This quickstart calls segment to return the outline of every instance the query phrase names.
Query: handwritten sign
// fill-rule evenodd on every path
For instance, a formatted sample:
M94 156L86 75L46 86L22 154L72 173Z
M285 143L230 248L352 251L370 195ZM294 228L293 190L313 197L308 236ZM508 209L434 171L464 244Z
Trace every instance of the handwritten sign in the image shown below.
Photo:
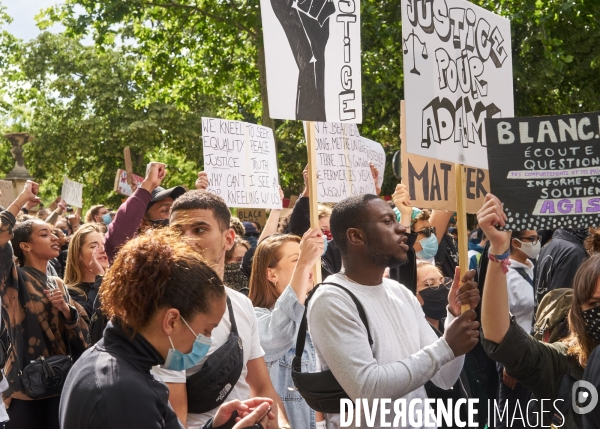
M267 219L267 213L265 209L237 209L237 217L243 222L256 221L261 227L261 228L265 226Z
M310 121L362 123L362 115L360 23L360 0L271 1L261 0L260 5L262 21L266 66L269 108L269 116L273 118Z
M82 208L83 205L82 200L83 184L68 179L65 175L62 188L62 199L69 205L75 207Z
M209 191L216 193L223 197L229 207L244 208L282 208L282 203L279 193L279 185L273 132L270 128L244 122L211 118L202 118L204 167L209 179Z
M116 175L115 182L114 191L122 195L127 196L131 196L133 192L132 187L128 183L127 177L127 173L125 170L119 169ZM145 181L143 177L133 174L131 174L132 183L136 185L136 188L141 186L142 182Z
M0 180L0 190L1 194L0 199L0 205L5 209L7 209L17 197L16 193L14 189L12 181L8 180Z
M318 193L318 202L338 202L353 195L366 194L375 194L375 186L369 164L371 161L379 170L379 180L383 180L385 165L385 154L382 146L378 143L360 136L358 129L355 124L325 123L312 122L314 123L305 123L305 127L313 125L316 142Z
M488 169L484 123L485 118L514 117L510 21L464 0L402 0L402 37L405 97L407 108L407 151L411 153L452 163L459 163L482 169Z
M417 207L440 210L457 211L454 164L412 154L407 154L405 145L402 145L401 152L401 167L402 180L408 187L412 204ZM475 213L483 206L485 195L490 191L489 174L488 170L469 167L464 168L467 208L467 213Z
M583 228L600 224L600 112L595 113L525 118L495 119L486 121L491 190L504 204L504 209L508 219L506 230L572 228Z

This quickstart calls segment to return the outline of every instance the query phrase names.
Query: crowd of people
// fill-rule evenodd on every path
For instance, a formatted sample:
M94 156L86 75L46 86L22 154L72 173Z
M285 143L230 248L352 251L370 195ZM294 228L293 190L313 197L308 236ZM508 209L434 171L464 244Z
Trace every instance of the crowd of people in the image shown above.
M292 373L331 373L348 398L481 399L476 420L480 428L533 427L600 428L600 409L584 414L575 413L570 391L578 380L588 380L600 390L600 231L593 229L542 231L503 231L506 219L500 200L488 193L472 231L456 230L454 212L413 208L407 187L399 183L389 202L377 195L355 195L331 206L319 206L319 228L310 226L308 174L304 173L305 189L287 216L272 209L265 225L237 220L221 197L208 191L208 176L201 171L192 191L180 186L164 190L165 164L150 162L143 182L114 213L103 204L93 205L83 217L58 201L54 211L39 210L38 184L29 180L14 202L0 213L0 297L2 301L2 391L4 407L0 408L0 424L9 429L158 428L338 429L340 415L311 407L295 383ZM460 273L456 239L460 233L469 238L469 272ZM554 412L540 413L531 399L563 400ZM316 285L314 266L320 259L323 284ZM423 401L411 413L423 412L429 405ZM488 401L501 405L489 414ZM510 415L498 412L506 405ZM517 408L523 417L513 419Z

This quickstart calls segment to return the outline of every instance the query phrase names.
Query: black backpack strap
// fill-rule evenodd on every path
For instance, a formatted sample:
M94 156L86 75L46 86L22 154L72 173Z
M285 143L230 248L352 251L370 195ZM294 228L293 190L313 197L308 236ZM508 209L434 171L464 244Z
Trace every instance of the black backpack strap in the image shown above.
M520 267L514 267L513 269L520 274L522 278L526 280L532 287L534 287L534 283L533 279L531 279L524 268Z
M231 331L239 335L238 333L236 321L235 319L231 301L228 295L227 300L227 304L231 326Z
M324 282L315 286L309 293L304 304L305 308L301 323L300 324L296 345L296 353L292 365L293 371L301 372L301 359L305 346L307 326L307 317L308 305L310 300L320 285L331 285L336 286L344 290L352 299L358 310L360 319L365 326L366 327L369 345L372 346L373 342L365 312L358 298L348 289L336 283Z

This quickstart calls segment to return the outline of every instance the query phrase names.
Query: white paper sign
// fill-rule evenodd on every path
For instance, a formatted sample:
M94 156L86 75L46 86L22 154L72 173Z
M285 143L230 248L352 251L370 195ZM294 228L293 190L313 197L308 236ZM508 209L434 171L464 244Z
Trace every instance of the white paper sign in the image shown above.
M14 189L12 181L8 180L0 180L0 193L1 191L0 200L0 205L6 210L12 203L16 198L16 193Z
M271 128L243 122L211 118L202 118L204 167L209 179L209 185L208 190L222 196L229 207L242 208L283 208L279 193L279 186L274 137Z
M402 16L404 79L406 110L407 152L445 161L464 164L481 169L488 169L488 164L484 123L485 118L514 117L510 21L464 0L402 0Z
M310 121L362 123L361 62L360 37L360 0L260 0L266 62L269 114L271 118Z
M380 144L371 140L361 137L355 124L325 123L313 122L316 144L317 166L317 189L319 202L338 202L350 196L364 194L375 194L376 190L369 164L371 161L379 170L379 184L382 184L385 165L385 156L384 151Z
M63 182L62 193L61 195L66 204L74 207L81 208L83 207L82 200L83 184L73 181L65 177Z

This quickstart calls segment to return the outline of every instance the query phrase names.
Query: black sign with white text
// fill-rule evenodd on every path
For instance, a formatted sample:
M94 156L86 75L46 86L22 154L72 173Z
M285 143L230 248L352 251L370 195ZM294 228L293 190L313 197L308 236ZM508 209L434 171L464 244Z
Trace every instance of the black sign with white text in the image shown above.
M567 228L581 228L600 225L600 112L593 113L525 118L485 119L491 192L504 203L504 209L508 219L506 229L511 230Z

